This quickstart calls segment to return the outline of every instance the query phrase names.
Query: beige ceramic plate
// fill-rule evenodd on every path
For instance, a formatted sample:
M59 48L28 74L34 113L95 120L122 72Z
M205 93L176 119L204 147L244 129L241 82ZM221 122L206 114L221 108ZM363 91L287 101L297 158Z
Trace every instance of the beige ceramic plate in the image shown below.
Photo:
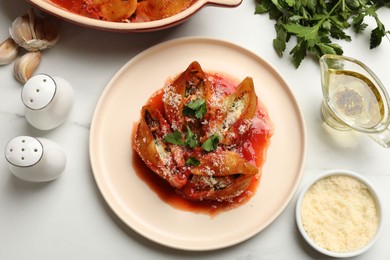
M223 41L206 38L182 38L157 45L141 53L126 64L114 77L104 91L97 105L91 126L90 137L90 157L94 175L98 186L105 199L112 209L129 227L153 241L174 248L189 250L205 250L218 249L239 243L257 234L270 224L284 209L294 194L301 176L306 151L304 122L298 105L286 82L267 62L242 47ZM275 133L271 141L261 183L254 197L241 207L220 214L215 217L178 210L164 203L136 174L132 166L132 159L133 152L130 145L130 136L135 122L139 120L140 109L152 93L163 86L167 79L186 69L189 64L196 59L205 71L221 71L242 80L247 76L253 76L257 94L266 106L275 127Z

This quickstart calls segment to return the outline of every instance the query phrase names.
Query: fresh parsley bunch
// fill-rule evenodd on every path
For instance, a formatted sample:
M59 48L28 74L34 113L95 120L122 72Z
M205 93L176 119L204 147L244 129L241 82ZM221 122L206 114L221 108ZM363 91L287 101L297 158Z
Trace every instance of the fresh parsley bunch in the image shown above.
M376 11L382 7L386 7L390 8L390 0L256 0L256 7L255 14L261 14L268 13L270 18L276 21L275 27L276 33L276 37L273 41L274 49L281 58L286 48L286 44L292 36L296 36L297 43L290 52L293 57L294 64L297 68L308 53L319 57L325 54L344 54L341 46L332 42L331 38L351 41L351 37L344 31L351 26L356 33L362 32L368 25L363 21L366 16L370 16L374 18L376 23L376 28L371 31L370 44L371 49L379 46L384 36L390 33L390 31L386 31L384 25L380 20Z

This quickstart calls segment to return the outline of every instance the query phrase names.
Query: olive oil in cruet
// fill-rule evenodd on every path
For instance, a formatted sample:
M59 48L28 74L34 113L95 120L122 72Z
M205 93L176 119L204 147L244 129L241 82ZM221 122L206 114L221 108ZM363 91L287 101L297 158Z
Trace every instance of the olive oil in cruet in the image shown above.
M373 82L365 76L357 72L345 70L328 69L325 73L327 73L325 82L328 93L328 102L332 107L333 112L337 114L341 121L345 124L352 126L368 129L374 128L379 124L380 124L384 116L384 106L382 97Z

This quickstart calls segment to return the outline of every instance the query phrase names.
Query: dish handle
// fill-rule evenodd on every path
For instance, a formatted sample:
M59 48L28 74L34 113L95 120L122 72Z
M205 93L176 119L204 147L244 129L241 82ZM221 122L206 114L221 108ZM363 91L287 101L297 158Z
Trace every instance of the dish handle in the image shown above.
M208 3L211 4L226 6L233 6L231 7L237 6L241 4L242 0L209 0Z

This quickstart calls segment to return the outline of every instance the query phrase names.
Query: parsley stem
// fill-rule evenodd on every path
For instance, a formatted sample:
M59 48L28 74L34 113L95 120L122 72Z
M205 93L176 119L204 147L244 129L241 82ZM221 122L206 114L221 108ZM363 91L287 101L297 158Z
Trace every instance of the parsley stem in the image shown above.
M330 18L331 15L336 9L340 4L340 3L344 3L343 4L344 7L345 5L345 4L344 0L339 0L333 7L326 15L325 17L320 20L320 24L321 23ZM342 6L343 11L344 9Z

